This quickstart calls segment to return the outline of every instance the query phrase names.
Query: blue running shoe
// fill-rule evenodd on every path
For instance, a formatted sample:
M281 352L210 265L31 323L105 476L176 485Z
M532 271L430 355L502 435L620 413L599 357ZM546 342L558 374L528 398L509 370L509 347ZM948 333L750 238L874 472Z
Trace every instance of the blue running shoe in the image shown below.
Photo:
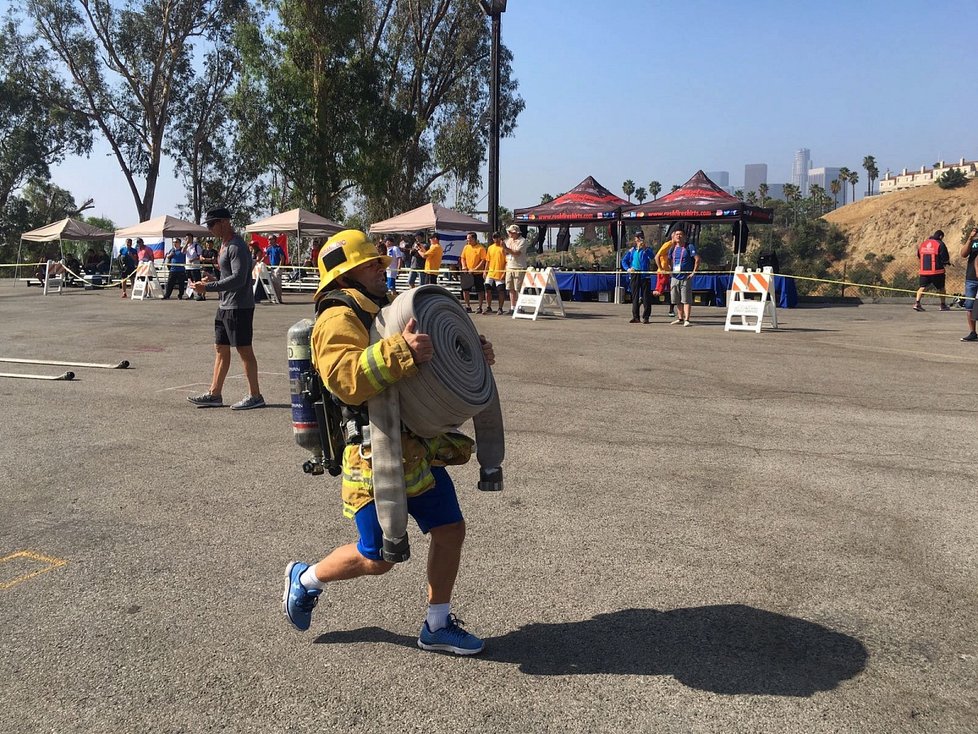
M310 628L312 612L322 591L318 589L308 589L301 584L300 577L310 565L299 562L291 562L285 570L285 588L283 596L283 610L294 627L301 631L306 631Z
M482 651L485 643L480 639L466 631L462 627L463 622L453 614L449 616L449 624L433 633L425 620L417 644L422 649L432 651L441 651L452 652L458 655L474 655Z

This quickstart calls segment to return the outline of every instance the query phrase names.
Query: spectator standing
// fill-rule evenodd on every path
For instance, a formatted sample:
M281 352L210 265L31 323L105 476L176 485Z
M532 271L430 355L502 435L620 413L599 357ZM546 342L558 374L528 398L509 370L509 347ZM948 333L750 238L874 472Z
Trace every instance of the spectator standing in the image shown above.
M320 261L320 283L316 296L318 315L311 338L315 364L328 391L346 406L358 426L368 420L365 402L418 371L418 366L433 358L431 336L417 332L414 318L399 332L371 344L369 332L352 306L321 298L337 288L365 315L373 316L389 302L384 273L387 262L361 232L347 229L329 240ZM465 464L473 446L468 437L440 435L425 442L425 450L416 451L417 439L406 431L402 436L407 509L430 540L427 565L428 605L417 643L423 649L470 655L483 651L483 641L466 631L451 611L452 595L460 563L466 528L454 486L445 464ZM292 626L301 631L309 630L313 610L325 589L335 589L340 581L389 573L395 565L383 559L383 539L373 495L372 465L360 445L351 442L343 453L343 498L345 514L355 520L358 540L338 547L315 564L292 562L286 566L283 610ZM483 357L489 365L495 362L492 347L483 339Z
M414 288L419 280L423 281L422 274L424 267L424 259L420 252L423 233L420 232L410 238L409 247L405 253L410 270L408 284L409 288Z
M197 282L201 279L202 255L202 248L198 239L189 235L187 238L187 244L184 251L186 256L187 277L190 284ZM193 300L204 300L204 297L193 292L192 286L188 293L188 299Z
M485 314L493 314L492 303L494 293L498 301L497 313L502 316L504 312L506 253L500 233L494 232L491 237L491 243L487 249L485 289L486 295L486 307Z
M521 288L525 271L527 266L527 241L521 234L520 229L517 225L513 224L507 228L508 237L503 244L506 256L505 286L509 293L510 305L511 312L515 310L518 293Z
M483 309L485 285L485 272L487 264L487 249L479 243L475 232L468 232L466 236L466 243L460 255L460 264L462 272L460 280L461 289L466 311L471 313L470 292L474 287L478 295L478 308L477 313L483 313Z
M651 250L647 248L643 233L639 231L635 235L633 248L626 255L630 254L627 270L630 274L630 286L632 301L632 318L630 323L639 323L640 303L642 307L642 323L646 324L650 323L651 309L651 297L652 257Z
M137 257L138 263L147 263L145 262L153 263L155 260L155 255L154 250L146 245L141 237L136 239Z
M387 251L386 255L390 260L386 273L386 281L387 289L393 298L397 296L397 279L399 272L404 260L404 253L400 246L396 245L393 237L387 237L384 242L387 247Z
M665 301L668 306L668 316L675 317L674 305L671 296L671 253L673 246L673 240L670 238L661 245L655 256L655 261L657 268L656 283L653 289L653 295L664 295Z
M218 273L217 267L218 255L218 251L215 247L212 239L205 240L201 254L201 261L203 269L202 273L209 274L213 279L217 279ZM201 295L201 300L206 300L206 296Z
M182 248L181 238L174 238L171 249L164 259L168 267L168 274L167 283L163 299L169 300L174 289L178 290L178 300L182 300L187 286L186 255Z
M265 252L266 257L270 268L277 268L287 264L284 250L278 242L277 237L273 235L269 238L269 244Z
M424 275L423 284L437 284L443 255L443 250L437 233L433 232L429 238L429 243L427 247L422 246L418 249L424 260Z
M120 278L121 298L128 298L128 286L131 282L136 267L138 255L131 238L127 238L119 253L118 259L120 267Z
M259 388L257 360L253 348L253 322L255 307L251 255L242 238L235 231L231 223L231 214L228 209L221 207L207 211L205 225L223 242L218 257L220 278L216 280L207 273L192 287L197 293L216 292L220 294L220 302L215 319L215 359L211 385L206 393L188 397L189 401L199 407L219 407L223 405L222 390L230 365L230 348L235 347L242 362L249 389L248 396L231 406L231 410L245 410L263 407L265 403Z
M965 296L964 307L967 311L967 316L969 332L961 341L971 342L978 341L978 333L976 333L976 323L972 312L978 295L978 274L975 267L978 256L978 226L974 226L967 238L960 252L960 257L967 259L965 278Z
M698 267L700 260L694 245L686 243L686 234L681 230L676 230L672 235L672 246L671 257L672 267L671 290L671 304L678 309L677 318L670 323L673 325L691 326L690 317L692 293L692 280Z
M919 284L913 309L921 312L925 310L921 304L921 298L926 288L933 287L939 294L941 311L951 310L946 304L945 290L946 284L946 274L945 267L950 261L949 253L943 240L944 232L938 229L931 237L918 245L917 252L919 263Z

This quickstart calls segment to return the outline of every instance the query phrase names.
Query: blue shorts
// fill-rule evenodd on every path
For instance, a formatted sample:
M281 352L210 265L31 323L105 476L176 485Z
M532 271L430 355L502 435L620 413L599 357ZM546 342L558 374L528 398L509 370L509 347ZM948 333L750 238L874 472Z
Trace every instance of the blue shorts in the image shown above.
M974 300L978 294L978 281L972 280L966 280L964 291L965 300L963 305L965 309L971 310L973 306Z
M463 518L458 501L454 485L445 467L432 467L432 473L435 479L435 486L422 494L408 498L407 505L408 513L415 519L422 533L426 534L433 528L460 522ZM371 502L356 513L355 520L359 535L357 549L360 554L371 560L382 560L383 534L378 520L375 503Z

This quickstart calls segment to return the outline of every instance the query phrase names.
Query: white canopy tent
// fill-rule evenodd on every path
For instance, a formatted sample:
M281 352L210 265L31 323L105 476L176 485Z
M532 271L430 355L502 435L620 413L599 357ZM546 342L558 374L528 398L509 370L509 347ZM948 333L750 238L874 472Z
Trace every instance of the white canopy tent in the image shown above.
M421 230L433 230L490 232L490 225L486 222L437 204L430 203L391 218L371 225L369 229L370 233L411 233Z
M293 234L299 237L327 237L342 230L344 226L334 221L300 208L291 210L271 216L248 225L244 230L248 233L268 233L273 234L284 233Z
M19 267L22 260L23 242L49 242L58 241L60 255L63 260L64 255L62 241L111 241L114 233L103 230L81 221L70 218L66 218L22 234L20 242L15 270L15 278L19 276Z
M134 238L138 237L159 239L170 237L180 237L188 235L203 236L209 236L209 230L204 226L170 216L164 215L115 231L115 238Z

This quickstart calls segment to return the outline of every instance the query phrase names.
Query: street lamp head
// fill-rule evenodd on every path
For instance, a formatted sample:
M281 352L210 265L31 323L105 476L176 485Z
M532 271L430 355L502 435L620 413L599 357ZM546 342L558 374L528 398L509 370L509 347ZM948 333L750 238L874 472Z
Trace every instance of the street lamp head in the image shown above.
M485 13L490 16L497 16L506 11L507 0L479 0L479 3Z

